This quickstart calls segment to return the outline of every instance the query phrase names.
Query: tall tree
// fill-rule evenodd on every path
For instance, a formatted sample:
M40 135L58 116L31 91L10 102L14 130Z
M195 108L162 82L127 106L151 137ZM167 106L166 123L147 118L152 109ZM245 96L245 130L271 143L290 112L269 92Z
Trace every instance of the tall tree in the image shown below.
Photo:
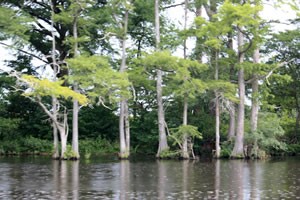
M167 143L167 139L165 127L165 120L163 104L162 88L163 76L163 72L160 68L160 66L156 66L159 68L156 70L157 76L156 86L157 94L158 116L158 120L159 138L159 145L156 157L160 157L160 154L164 151L169 149L169 147ZM159 18L160 13L159 10L160 2L159 0L155 0L155 33L156 43L155 41L156 47L156 51L160 51L160 16Z
M120 104L120 111L119 124L120 144L120 148L119 157L122 158L128 158L130 154L130 132L129 117L129 113L128 100L124 98L122 98ZM122 53L121 54L121 62L120 71L121 73L125 73L127 69L126 60L126 46L127 36L129 12L131 6L130 1L128 2L126 1L124 6L125 8L125 13L123 19L123 26L120 27L123 31L121 38Z

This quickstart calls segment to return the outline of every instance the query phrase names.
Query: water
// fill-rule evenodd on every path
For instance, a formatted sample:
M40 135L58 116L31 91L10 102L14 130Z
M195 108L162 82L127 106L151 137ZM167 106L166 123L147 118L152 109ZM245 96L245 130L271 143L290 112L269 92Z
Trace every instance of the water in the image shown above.
M55 161L48 158L34 157L16 158L18 157L6 158L2 157L0 160L0 199L28 199L28 200L39 199L117 199L227 199L231 200L236 199L240 200L245 199L300 199L300 158L295 158L267 161L218 160L208 161L160 161L152 160L120 161L114 158L104 160L99 158L88 161Z

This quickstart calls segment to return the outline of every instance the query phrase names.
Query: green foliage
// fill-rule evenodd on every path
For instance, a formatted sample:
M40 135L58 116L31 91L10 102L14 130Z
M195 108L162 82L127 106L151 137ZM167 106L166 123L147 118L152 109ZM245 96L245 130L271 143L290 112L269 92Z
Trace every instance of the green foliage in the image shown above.
M229 158L231 157L231 153L234 147L234 140L229 140L224 142L223 142L221 146L221 150L220 155L221 158Z
M170 159L179 158L181 154L181 151L167 150L165 150L161 152L159 156L160 159Z
M0 138L6 138L4 137L8 136L14 132L19 128L20 120L21 119L16 118L10 119L12 118L6 118L0 117Z
M67 145L67 148L64 154L63 159L68 160L76 158L78 158L78 155L72 150L72 146L71 145Z
M89 154L96 154L111 153L115 153L119 151L118 143L108 141L107 139L103 139L100 137L94 139L90 139L80 140L79 142L80 150L80 154L84 154L82 155Z
M146 68L146 69L150 71L152 70L159 69L165 71L175 70L178 66L178 58L174 56L172 56L170 52L166 51L158 51L151 54L145 56L145 59L144 57L142 63Z
M53 145L51 141L45 140L40 139L30 136L24 138L22 137L5 139L0 142L0 154L40 154L42 153L51 154L53 147Z
M120 101L120 97L129 98L130 95L128 89L130 85L128 78L126 73L121 73L116 71L111 68L107 58L102 56L90 56L82 55L75 58L69 59L68 58L67 62L72 72L72 76L67 77L70 83L75 83L79 84L80 88L87 93L90 98L96 98L100 97L104 99L106 97L112 102Z
M287 146L288 151L287 149L287 151L289 155L299 155L300 153L300 144L290 144L288 145Z
M25 32L29 29L29 22L32 21L28 16L24 15L24 13L20 14L21 11L19 12L10 8L4 6L0 6L0 40L17 37L25 39L29 39L25 36Z
M67 87L61 85L64 82L60 81L52 82L47 79L43 79L41 80L31 75L22 75L22 76L21 80L25 82L31 90L32 89L34 90L30 92L24 92L25 97L26 96L52 96L61 97L65 99L71 98L77 100L80 104L85 105L88 103L88 99L83 95L76 92Z
M259 157L258 153L264 153L261 151L265 151L268 154L276 154L278 153L287 151L287 148L285 143L279 140L284 135L284 131L280 125L280 119L275 113L263 112L264 113L259 113L259 118L257 131L253 133L246 133L245 138L245 143L251 146L253 146L254 150L252 153L254 157Z
M178 144L180 146L182 146L184 138L187 137L196 138L200 140L203 138L201 133L199 132L197 127L190 125L182 125L177 128L171 129L172 134L169 135L169 138L174 141L173 145Z

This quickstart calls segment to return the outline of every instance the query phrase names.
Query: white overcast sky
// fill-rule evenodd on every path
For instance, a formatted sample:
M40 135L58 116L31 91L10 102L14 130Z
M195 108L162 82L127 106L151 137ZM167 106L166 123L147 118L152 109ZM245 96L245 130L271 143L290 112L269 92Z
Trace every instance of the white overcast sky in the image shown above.
M292 19L296 18L296 13L289 8L289 6L283 6L279 8L274 8L271 4L272 0L271 1L267 1L268 3L264 5L264 11L261 12L261 15L264 19L269 20L278 20L284 23L280 24L274 24L273 29L275 31L283 31L286 29L291 29L295 28L291 25L288 25L288 19ZM184 15L183 10L183 6L180 6L169 9L167 14L169 18L175 21L175 23L182 24L183 24ZM9 50L1 45L0 46L0 69L6 69L4 61L9 60L14 58L13 53L16 53L14 52L15 51ZM193 20L195 16L194 17L192 13L190 13L188 17L189 22L192 23ZM190 51L194 48L193 43L194 42L190 42L190 46L188 47ZM180 49L176 52L176 56L178 53L178 56L182 55L182 53ZM178 1L176 2L181 4L182 0L175 0ZM39 62L34 61L35 64L39 65ZM5 42L9 43L9 40Z

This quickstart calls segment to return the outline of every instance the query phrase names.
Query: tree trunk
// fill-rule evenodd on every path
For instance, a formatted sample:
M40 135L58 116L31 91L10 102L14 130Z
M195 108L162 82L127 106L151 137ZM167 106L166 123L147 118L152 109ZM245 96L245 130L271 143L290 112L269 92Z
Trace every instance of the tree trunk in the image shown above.
M125 131L126 147L126 152L129 157L130 153L130 129L129 114L128 101L126 100L125 108L124 112L125 111L124 115L125 121Z
M219 158L220 156L220 150L221 152L220 143L220 106L219 97L219 93L216 89L215 94L215 118L216 122L215 127L215 158ZM218 81L219 79L219 71L218 60L219 54L217 50L214 52L215 54L214 58L215 62L215 80Z
M185 159L189 159L189 154L188 147L187 136L188 138L187 134L184 134L183 136L182 153L182 158ZM184 97L184 101L183 116L183 124L184 126L187 125L187 121L188 105L187 97Z
M235 136L236 124L236 104L234 102L230 101L229 115L230 119L229 123L228 136L227 135L228 140L232 140ZM235 67L233 63L230 67L229 73L230 75L230 81L234 80L235 72ZM228 44L228 48L234 50L233 43L233 37L232 33L229 33L228 36L229 39Z
M126 100L122 100L120 103L120 108L119 125L120 142L120 148L119 157L123 159L123 158L127 158L128 157L126 153L126 149L125 132L124 123L125 115L125 111L124 113L125 107L125 103L124 101Z
M164 151L169 149L167 142L167 140L165 128L165 120L163 107L162 92L162 71L158 69L157 72L157 95L158 113L158 119L159 137L159 146L157 154L157 157L160 157L160 154Z
M182 158L185 159L189 159L188 142L188 136L185 132L183 136L182 151ZM188 94L186 94L185 98L184 96L183 111L183 125L185 126L187 125L187 121L188 115L187 117L188 111ZM184 30L188 29L187 28L187 14L188 4L188 0L185 0L184 18ZM183 55L185 60L187 57L187 49L186 38L184 41L183 47L184 45L183 51ZM186 79L185 81L187 81Z
M67 135L64 128L60 128L59 130L61 142L61 156L60 154L61 159L68 159L65 155L65 154L67 150Z
M215 119L216 120L215 129L216 133L215 134L216 139L215 140L215 158L219 158L220 156L220 150L221 152L220 143L220 108L218 94L219 93L215 92L216 99L215 106L215 116L216 114Z
M53 149L53 153L52 158L54 159L58 159L59 157L59 146L58 135L58 131L56 126L54 122L52 120L53 132L53 144L54 148ZM56 97L53 96L52 99L52 104L53 116L56 120L57 118L57 101Z
M160 158L160 154L164 151L169 149L167 142L167 138L165 128L165 121L163 105L162 92L162 78L163 74L162 70L158 69L157 70L157 81L156 85L157 93L158 115L158 119L159 139L159 144L158 151L156 157ZM155 26L156 46L156 50L159 51L160 49L160 31L159 12L159 0L155 0Z
M123 99L120 103L120 109L119 126L120 144L120 148L119 157L122 159L126 159L129 157L130 153L130 135L129 118L128 103L127 99ZM126 42L128 23L128 18L129 12L130 11L126 10L124 18L124 23L123 27L124 31L122 41L122 57L120 69L120 72L123 73L127 70L126 61Z
M80 158L79 149L79 136L78 123L78 119L79 107L78 102L77 100L73 100L73 111L72 128L72 150L75 155L76 156L72 159L78 159ZM75 88L77 87L74 87L74 91L79 91Z
M259 106L258 94L259 90L258 78L256 74L253 75L252 88L252 99L251 116L251 132L254 133L257 129L258 118ZM253 58L254 63L259 63L259 49L256 49L254 53Z
M234 148L231 154L232 159L233 158L244 158L243 148L244 140L244 122L245 110L244 112L245 106L244 104L245 100L245 87L244 74L244 70L242 67L238 72L238 78L239 98L238 110L237 121L237 126L235 142ZM243 39L244 39L242 32L238 31L238 43L239 53L238 51L239 57L239 63L242 63L244 60L244 52L242 52L242 48L244 43Z
M77 100L73 100L73 110L72 129L72 150L74 154L75 154L73 159L78 159L80 158L79 151L79 143L78 139L79 135L78 124L78 119L79 107L78 102ZM73 24L73 37L75 42L74 43L74 58L77 57L78 51L78 44L77 39L78 41L77 22L77 14L79 13L76 13L74 17ZM76 82L73 85L73 90L76 92L78 92L78 86Z
M230 139L234 138L235 134L235 120L236 122L235 115L235 104L231 102L232 104L231 108L229 110L229 115L230 119L229 123L228 136L228 140L232 140Z

